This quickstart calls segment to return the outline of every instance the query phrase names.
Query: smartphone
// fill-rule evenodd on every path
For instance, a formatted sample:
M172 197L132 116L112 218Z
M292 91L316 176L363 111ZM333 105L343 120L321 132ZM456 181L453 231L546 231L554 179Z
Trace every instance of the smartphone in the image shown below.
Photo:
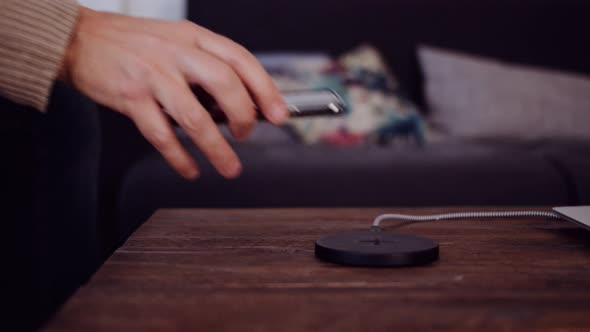
M309 90L301 90L285 91L281 93L287 106L291 118L319 116L336 116L344 114L347 108L343 98L337 93L330 89L313 89ZM219 107L213 98L200 88L194 88L193 91L201 103L210 114L216 123L227 123L227 117ZM262 113L257 110L259 120L265 121L266 119Z

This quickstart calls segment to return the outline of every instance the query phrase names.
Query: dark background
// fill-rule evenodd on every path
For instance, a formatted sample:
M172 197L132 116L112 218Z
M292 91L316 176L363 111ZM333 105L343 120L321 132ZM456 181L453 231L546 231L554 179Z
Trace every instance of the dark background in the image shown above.
M232 0L214 1L189 1L189 19L235 40L253 51L324 51L337 54L347 51L362 43L368 42L378 47L382 51L401 83L404 90L416 101L422 104L421 79L416 56L416 45L425 44L498 58L506 61L590 74L590 3L585 0L458 0L329 0L313 1L268 0L248 1Z

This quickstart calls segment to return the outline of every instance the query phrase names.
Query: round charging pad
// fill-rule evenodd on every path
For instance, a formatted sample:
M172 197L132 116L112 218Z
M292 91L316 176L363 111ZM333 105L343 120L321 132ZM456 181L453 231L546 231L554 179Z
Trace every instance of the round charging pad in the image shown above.
M411 235L382 232L368 232L343 233L326 236L315 242L315 256L324 261L343 265L356 266L383 267L410 266L427 264L437 260L439 256L439 246L437 242L427 238Z

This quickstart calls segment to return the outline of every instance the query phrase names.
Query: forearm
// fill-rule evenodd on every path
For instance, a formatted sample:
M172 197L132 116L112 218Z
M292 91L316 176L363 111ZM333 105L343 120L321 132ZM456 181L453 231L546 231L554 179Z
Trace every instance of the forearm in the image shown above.
M73 0L0 0L0 95L22 104L33 107L41 111L45 110L53 84L58 75L62 65L65 52L76 23L79 11L79 5Z

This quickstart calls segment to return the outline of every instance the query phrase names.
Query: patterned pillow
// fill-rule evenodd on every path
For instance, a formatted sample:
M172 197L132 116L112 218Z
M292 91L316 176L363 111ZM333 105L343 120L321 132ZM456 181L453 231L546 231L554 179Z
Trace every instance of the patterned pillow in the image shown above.
M259 60L272 75L281 90L329 88L338 92L349 106L349 111L343 117L329 117L298 119L291 120L290 126L299 138L307 144L322 143L347 146L373 142L383 143L390 142L410 142L420 145L424 143L424 120L414 105L403 98L397 92L397 83L389 71L377 50L369 46L362 46L336 59L323 54L262 54L258 56Z

